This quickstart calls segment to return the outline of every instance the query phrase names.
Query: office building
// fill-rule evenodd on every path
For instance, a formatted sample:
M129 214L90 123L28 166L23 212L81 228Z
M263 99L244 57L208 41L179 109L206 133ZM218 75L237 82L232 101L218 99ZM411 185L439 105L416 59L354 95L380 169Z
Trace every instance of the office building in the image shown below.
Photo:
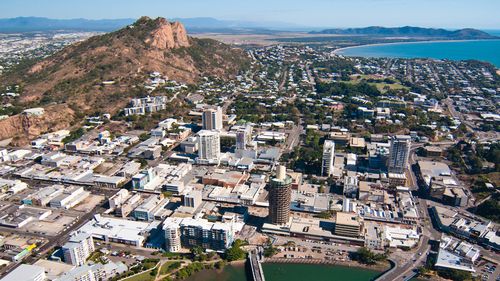
M347 197L354 198L358 197L357 196L358 191L359 187L359 182L357 177L356 176L347 175L344 179L343 191L343 195Z
M202 118L202 125L204 130L222 130L223 126L222 113L222 109L219 107L215 108L208 108L203 111Z
M269 219L272 224L288 224L290 217L291 192L292 178L286 174L286 167L282 166L277 167L276 177L271 179L270 183L269 196Z
M252 141L252 127L249 125L246 126L238 129L236 133L236 149L240 150L244 150L249 146Z
M49 202L50 207L54 208L69 209L77 205L90 196L90 192L85 190L84 187L78 186L70 186L65 188L63 192L59 195L55 197L51 200Z
M220 137L219 132L215 131L203 130L199 132L199 136L198 141L199 139L198 161L202 163L213 164L218 164L220 157Z
M96 214L92 219L81 227L79 231L91 234L93 238L108 242L119 243L138 247L142 246L146 239L145 237L152 229L156 229L161 222L156 221L150 222L135 221L110 217L103 217L99 214Z
M81 232L82 233L77 233L71 236L68 242L62 246L62 250L65 262L76 266L80 266L84 264L89 256L90 256L95 249L92 236L90 234Z
M358 238L360 236L361 226L361 222L359 216L355 213L351 213L337 212L336 215L335 229L334 231L335 235L343 236L352 237Z
M155 215L163 210L170 200L164 199L162 195L151 195L141 204L136 208L135 208L133 212L133 216L136 220L143 221L152 221L155 219Z
M332 174L334 161L335 153L335 142L330 140L327 140L324 142L323 149L322 163L321 174L324 176L329 176Z
M388 164L388 169L389 173L395 173L400 174L404 173L406 168L408 164L408 160L410 152L411 140L411 136L401 135L393 136L390 143L389 161Z
M202 191L200 190L192 190L187 194L182 196L183 200L183 206L184 206L192 208L198 208L198 207L202 202Z

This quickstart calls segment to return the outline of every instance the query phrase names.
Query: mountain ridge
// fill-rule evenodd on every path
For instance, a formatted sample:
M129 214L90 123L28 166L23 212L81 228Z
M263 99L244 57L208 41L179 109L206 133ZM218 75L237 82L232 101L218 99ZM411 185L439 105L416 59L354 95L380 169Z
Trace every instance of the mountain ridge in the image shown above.
M427 28L410 26L396 27L368 26L370 27L356 28L346 28L344 29L340 28L326 29L319 31L313 31L309 34L328 34L351 35L360 35L383 36L397 36L420 37L445 38L454 39L491 39L498 38L483 31L471 28L466 28L455 30L449 30L441 28Z
M116 30L126 25L134 23L137 19L130 18L116 19L87 19L83 18L67 19L55 19L40 17L17 17L15 18L0 18L0 33L25 32L42 32L59 31L63 30L68 31L100 31L107 32ZM244 30L290 29L305 28L298 25L280 22L258 22L230 20L224 20L208 17L194 17L192 18L172 18L173 21L178 21L182 23L188 31L193 32L219 31Z

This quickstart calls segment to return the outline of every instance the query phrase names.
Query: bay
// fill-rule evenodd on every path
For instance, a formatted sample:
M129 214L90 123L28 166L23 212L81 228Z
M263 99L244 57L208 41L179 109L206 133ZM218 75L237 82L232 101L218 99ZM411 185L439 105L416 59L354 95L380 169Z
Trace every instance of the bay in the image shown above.
M456 41L436 41L422 42L402 43L380 44L360 46L340 49L335 52L341 55L355 57L378 57L401 58L429 58L438 59L461 60L467 60L471 59L489 62L499 68L500 66L500 40L478 40Z

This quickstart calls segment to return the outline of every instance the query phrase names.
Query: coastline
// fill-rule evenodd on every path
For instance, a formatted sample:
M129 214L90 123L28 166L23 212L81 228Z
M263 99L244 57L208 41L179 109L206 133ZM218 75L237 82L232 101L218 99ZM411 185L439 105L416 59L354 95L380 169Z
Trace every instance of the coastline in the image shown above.
M350 49L365 47L379 46L392 45L415 44L437 43L456 42L465 42L486 41L491 41L500 40L500 38L496 38L498 39L457 39L447 40L443 39L437 40L433 40L411 41L393 42L385 43L381 43L365 44L359 45L340 48L333 50L333 54L340 55L342 55L342 53L338 53L345 50Z

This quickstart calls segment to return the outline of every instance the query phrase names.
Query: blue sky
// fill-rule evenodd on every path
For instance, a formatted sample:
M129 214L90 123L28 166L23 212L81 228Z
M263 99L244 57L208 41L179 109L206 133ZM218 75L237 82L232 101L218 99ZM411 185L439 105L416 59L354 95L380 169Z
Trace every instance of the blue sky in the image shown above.
M23 16L36 16L54 18L87 18L91 19L112 18L136 18L143 15L154 16L163 16L168 18L179 17L212 17L220 19L252 21L279 22L293 23L304 26L331 27L358 27L372 25L395 26L407 25L454 28L467 27L490 29L500 29L500 0L302 0L183 0L26 0L0 0L0 18Z

